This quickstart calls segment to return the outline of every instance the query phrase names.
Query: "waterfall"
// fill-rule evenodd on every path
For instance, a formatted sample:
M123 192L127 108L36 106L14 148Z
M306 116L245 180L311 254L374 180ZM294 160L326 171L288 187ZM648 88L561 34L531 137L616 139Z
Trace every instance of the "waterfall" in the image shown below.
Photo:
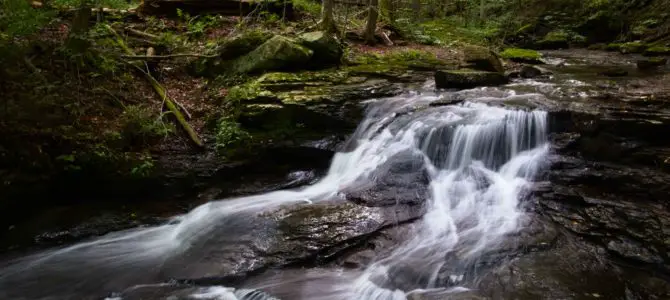
M39 295L28 299L47 299L50 293L77 293L102 289L110 276L123 273L125 285L139 284L136 272L155 273L167 258L178 255L234 214L255 213L296 202L311 203L330 200L347 187L371 180L378 168L396 154L409 152L428 168L430 196L426 201L426 214L418 222L413 236L386 257L380 258L365 269L343 275L337 272L328 277L332 284L318 284L319 279L306 272L301 276L305 282L314 281L314 289L295 294L289 299L356 299L385 300L406 299L408 294L426 291L450 293L464 289L458 285L467 274L467 270L482 252L500 243L504 236L518 229L521 215L520 201L524 189L542 165L544 155L548 152L546 112L514 110L469 101L457 105L419 109L438 99L438 95L410 93L402 96L376 100L369 104L368 114L347 143L347 151L336 154L326 176L312 186L207 203L163 226L137 229L116 233L72 246L43 252L17 259L0 268L0 298L18 298L25 293ZM200 293L202 299L230 299L221 297L202 298L218 289ZM221 293L233 294L228 288L221 288ZM50 287L39 287L47 280ZM276 286L292 282L278 282ZM448 280L451 286L443 287Z

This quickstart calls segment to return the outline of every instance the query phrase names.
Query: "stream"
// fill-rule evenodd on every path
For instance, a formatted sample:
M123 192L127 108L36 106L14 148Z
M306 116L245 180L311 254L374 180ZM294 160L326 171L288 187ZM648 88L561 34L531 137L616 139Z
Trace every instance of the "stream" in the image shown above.
M326 299L414 300L425 299L669 299L670 295L670 216L666 202L670 193L669 157L670 93L665 87L668 70L639 74L625 55L578 51L550 52L549 74L533 79L518 79L505 86L436 92L431 79L424 86L394 97L366 100L366 116L334 156L326 173L300 187L208 202L165 223L116 232L70 245L0 260L0 299L97 299L120 300L151 299ZM604 65L630 70L629 77L607 78L596 73ZM290 173L287 182L308 174Z

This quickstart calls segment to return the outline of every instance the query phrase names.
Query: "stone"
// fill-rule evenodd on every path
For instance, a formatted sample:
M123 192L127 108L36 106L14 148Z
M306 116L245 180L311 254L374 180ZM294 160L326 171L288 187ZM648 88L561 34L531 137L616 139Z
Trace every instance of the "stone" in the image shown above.
M469 46L464 49L464 59L467 64L467 67L477 70L502 73L505 71L499 57L495 52L485 47L477 46Z
M252 51L273 37L272 33L264 31L251 30L243 33L225 41L218 49L219 57L224 60L235 59Z
M268 40L251 52L233 61L230 67L233 73L239 74L252 73L259 73L267 71L290 69L297 69L302 67L312 58L313 51L299 44L294 40L281 36L277 35Z
M555 30L546 34L544 38L537 42L537 48L542 49L564 49L569 48L570 38L570 34L563 30Z
M644 56L661 56L670 55L670 47L658 46L652 46L654 47L647 48L643 53Z
M387 162L378 168L373 176L374 180L350 187L343 192L346 196L347 200L367 206L393 206L401 204L406 205L423 205L426 199L430 197L428 187L430 180L428 172L421 156L415 153L407 152L401 152L388 159Z
M525 78L534 78L539 77L543 75L543 71L540 69L536 67L532 66L523 66L519 72L520 72L520 77Z
M538 52L534 50L515 48L507 48L501 53L501 57L508 59L514 62L533 64L541 64L545 63L540 59L542 55Z
M334 36L321 31L316 31L314 32L310 32L300 35L301 44L314 52L311 61L317 65L336 65L341 63L343 52L343 44Z
M626 76L630 73L626 70L621 68L613 67L612 67L599 72L598 74L601 75L609 77L621 77Z
M637 60L636 64L638 69L643 70L648 70L658 68L666 65L669 59L665 58L650 58L648 59L643 59Z
M466 89L481 86L495 86L505 84L509 81L504 74L496 72L492 72L469 70L440 70L435 73L435 81L437 89L445 88Z
M620 43L618 51L623 54L638 53L642 53L647 47L646 45L641 42L637 41L633 42L630 42L621 44Z

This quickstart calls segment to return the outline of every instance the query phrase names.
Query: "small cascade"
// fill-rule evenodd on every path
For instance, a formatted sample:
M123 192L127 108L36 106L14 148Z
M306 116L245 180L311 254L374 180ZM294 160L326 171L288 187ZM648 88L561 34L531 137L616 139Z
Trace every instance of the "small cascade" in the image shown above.
M402 96L377 100L370 104L367 116L345 146L346 152L337 153L326 176L312 186L207 203L163 226L119 232L91 241L60 249L43 252L18 259L0 268L0 298L15 298L21 295L36 295L28 299L38 299L65 294L70 295L108 289L106 283L110 277L121 274L124 279L116 284L128 286L145 283L148 274L158 275L161 265L166 259L179 255L218 228L225 226L229 216L252 214L293 203L312 203L331 200L347 187L372 180L378 168L394 155L407 152L428 170L430 195L426 202L426 213L418 223L412 237L389 255L380 258L363 270L314 277L309 271L290 281L274 282L274 286L285 284L291 299L343 299L400 300L414 293L450 293L465 290L459 284L473 274L469 271L479 256L488 249L494 248L505 236L520 227L520 202L524 189L542 165L544 155L548 152L546 112L515 110L469 101L456 105L437 107L407 113L409 108L428 104L439 99L438 95L410 93ZM207 292L239 296L241 291L247 291L243 299L274 299L269 295L251 290L238 290L237 294L222 287ZM301 286L314 287L297 290L290 287L297 280L301 281ZM207 293L200 293L197 299L207 299ZM145 276L141 279L133 275L139 272Z

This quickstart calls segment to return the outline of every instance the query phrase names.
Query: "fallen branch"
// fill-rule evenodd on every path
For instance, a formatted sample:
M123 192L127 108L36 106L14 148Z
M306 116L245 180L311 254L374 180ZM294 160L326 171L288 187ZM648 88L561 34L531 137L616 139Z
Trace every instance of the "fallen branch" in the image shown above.
M168 97L166 90L146 69L146 71L136 63L128 63L141 72L150 83L155 91L159 96L171 113L174 115L178 122L187 133L193 142L200 147L204 147L204 144L195 131L186 120L184 116L179 109L173 100ZM121 37L111 26L105 25L108 30L115 36L118 44L128 55L135 56L135 53L126 45Z
M124 29L127 33L138 36L144 38L146 38L154 40L158 40L159 38L159 36L149 33L131 28L128 27Z
M145 55L124 55L120 56L121 58L133 60L160 60L176 58L183 57L188 57L211 58L215 58L219 56L217 55L206 55L186 53L181 54L161 55L151 55L153 56Z

